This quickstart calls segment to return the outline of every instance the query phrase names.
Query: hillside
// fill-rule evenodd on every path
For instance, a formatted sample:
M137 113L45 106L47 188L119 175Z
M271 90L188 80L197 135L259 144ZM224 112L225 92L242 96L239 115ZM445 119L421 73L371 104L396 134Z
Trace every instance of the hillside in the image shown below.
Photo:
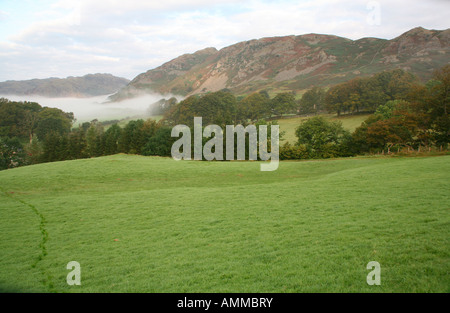
M261 173L258 162L223 162L175 161L169 158L115 155L106 157L34 165L0 172L0 225L2 232L0 247L0 291L67 292L345 292L448 292L449 284L449 182L450 156L419 158L360 158L298 162L281 162L278 171ZM67 265L71 261L78 261L81 267L81 286L70 286L66 283ZM381 264L381 286L368 286L366 265L371 260Z
M0 95L36 95L48 97L87 97L112 94L129 83L129 80L124 78L116 77L110 74L90 74L80 77L55 78L26 80L22 81L12 81L0 82Z
M186 54L137 76L127 86L111 97L112 100L120 100L148 92L169 93L183 95L188 95L220 90L226 88L237 94L243 94L264 89L270 92L290 90L304 90L314 85L323 86L335 84L359 76L365 76L386 70L401 68L411 72L426 80L431 77L433 70L450 62L450 30L429 30L419 27L411 30L391 40L372 38L365 38L354 40L330 35L312 34L293 36L264 38L242 42L221 49L209 48L190 54Z

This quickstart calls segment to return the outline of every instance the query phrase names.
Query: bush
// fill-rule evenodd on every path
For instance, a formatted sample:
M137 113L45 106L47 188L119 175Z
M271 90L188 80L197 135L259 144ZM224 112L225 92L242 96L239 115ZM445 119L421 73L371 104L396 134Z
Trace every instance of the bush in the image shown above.
M309 158L309 154L307 149L305 145L292 145L288 142L285 143L285 144L280 147L280 160L288 160L303 159L307 159Z
M297 127L296 134L298 140L297 144L305 146L311 158L326 158L335 157L348 154L350 153L348 146L351 139L350 133L344 129L340 121L329 121L323 117L314 117L307 120Z

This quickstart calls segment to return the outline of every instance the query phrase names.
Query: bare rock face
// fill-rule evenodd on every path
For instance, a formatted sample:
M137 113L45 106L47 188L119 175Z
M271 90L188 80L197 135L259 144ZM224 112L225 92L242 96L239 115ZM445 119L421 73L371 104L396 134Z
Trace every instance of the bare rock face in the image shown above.
M362 75L369 75L386 70L397 68L406 68L423 79L429 79L433 70L449 63L450 49L450 30L429 30L419 27L411 30L391 40L372 38L363 38L355 41L345 38L330 35L310 34L298 36L272 37L242 42L224 48L219 51L214 48L207 48L191 54L186 54L138 76L126 87L113 96L111 100L120 100L142 92L153 92L178 94L183 96L219 90L226 88L238 94L244 94L260 90L301 90L316 86L325 86L335 84Z

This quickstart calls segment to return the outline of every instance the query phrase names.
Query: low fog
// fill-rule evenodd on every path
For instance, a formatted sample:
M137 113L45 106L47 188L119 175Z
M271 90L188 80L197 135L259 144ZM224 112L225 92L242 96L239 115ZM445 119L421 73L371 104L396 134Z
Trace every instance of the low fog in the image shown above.
M156 103L161 99L170 99L173 95L149 94L119 102L108 102L109 95L86 98L49 98L40 96L26 95L0 95L0 97L6 98L12 101L24 101L37 102L43 107L47 107L58 108L66 112L73 112L76 119L74 126L80 123L91 121L97 118L99 121L116 120L127 118L146 118L151 116L151 105ZM182 99L177 97L178 101Z

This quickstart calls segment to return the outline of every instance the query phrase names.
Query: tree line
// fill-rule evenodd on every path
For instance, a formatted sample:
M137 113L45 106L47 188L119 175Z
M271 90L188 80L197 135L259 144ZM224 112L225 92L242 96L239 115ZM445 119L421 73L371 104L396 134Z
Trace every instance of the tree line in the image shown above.
M285 114L292 114L297 112L298 103L295 98L295 94L291 92L284 92L276 94L272 99L266 91L256 92L244 97L237 97L228 90L225 89L220 91L199 95L190 96L179 103L173 101L169 101L167 106L161 111L164 116L163 120L166 125L177 125L182 124L192 126L194 116L201 116L205 124L215 124L220 126L241 124L245 125Z
M433 148L441 150L447 149L450 141L450 121L448 109L450 102L450 64L434 72L433 79L422 85L415 77L401 70L380 73L370 78L352 80L332 87L323 95L324 103L329 112L334 112L338 114L345 112L355 113L363 109L373 113L352 134L344 129L340 121L330 121L322 117L314 117L301 124L296 130L297 142L293 144L287 143L280 148L280 159L292 159L342 157L368 153L376 153L382 151L387 153L398 152L404 149L429 150ZM365 92L360 86L374 86L373 90ZM317 94L317 88L313 88L310 93Z
M254 122L261 119L273 119L287 114L306 115L325 113L335 113L339 116L348 113L375 112L378 107L391 100L405 100L414 86L420 85L420 81L416 76L401 69L382 72L370 77L356 78L344 83L338 84L328 89L318 87L314 87L308 90L297 101L295 92L285 92L277 93L272 99L265 90L244 96L236 97L226 89L219 92L210 93L205 95L193 95L177 104L175 97L168 100L163 99L157 103L158 113L163 114L168 122L176 124L189 122L192 115L202 116L212 122L219 123L226 121L230 123L241 123Z
M116 121L102 123L96 120L73 127L74 117L73 113L68 113L56 108L43 107L33 102L16 102L1 98L0 103L0 170L30 164L94 157L122 153L169 156L171 147L170 128L164 127L151 119L145 120L141 119L129 121L124 127L120 127Z
M450 123L448 113L450 77L450 64L435 72L433 79L423 84L413 75L400 69L380 73L368 78L358 78L327 88L314 87L304 93L298 101L293 92L281 92L271 98L265 90L237 97L227 90L191 96L179 102L174 97L168 100L162 99L152 109L164 117L158 122L151 119L130 121L121 128L116 121L102 122L95 120L73 127L75 119L73 114L54 108L43 107L34 102L16 102L0 98L0 169L29 164L102 156L120 153L169 156L174 138L170 137L172 127L179 124L193 126L193 116L202 116L204 125L216 124L222 127L226 125L276 124L276 118L286 114L318 114L322 113L351 114L366 112L374 113L352 133L344 129L339 121L332 121L320 116L313 117L302 123L296 130L297 142L281 144L280 159L326 158L376 152L381 150L396 151L403 147L448 147Z

